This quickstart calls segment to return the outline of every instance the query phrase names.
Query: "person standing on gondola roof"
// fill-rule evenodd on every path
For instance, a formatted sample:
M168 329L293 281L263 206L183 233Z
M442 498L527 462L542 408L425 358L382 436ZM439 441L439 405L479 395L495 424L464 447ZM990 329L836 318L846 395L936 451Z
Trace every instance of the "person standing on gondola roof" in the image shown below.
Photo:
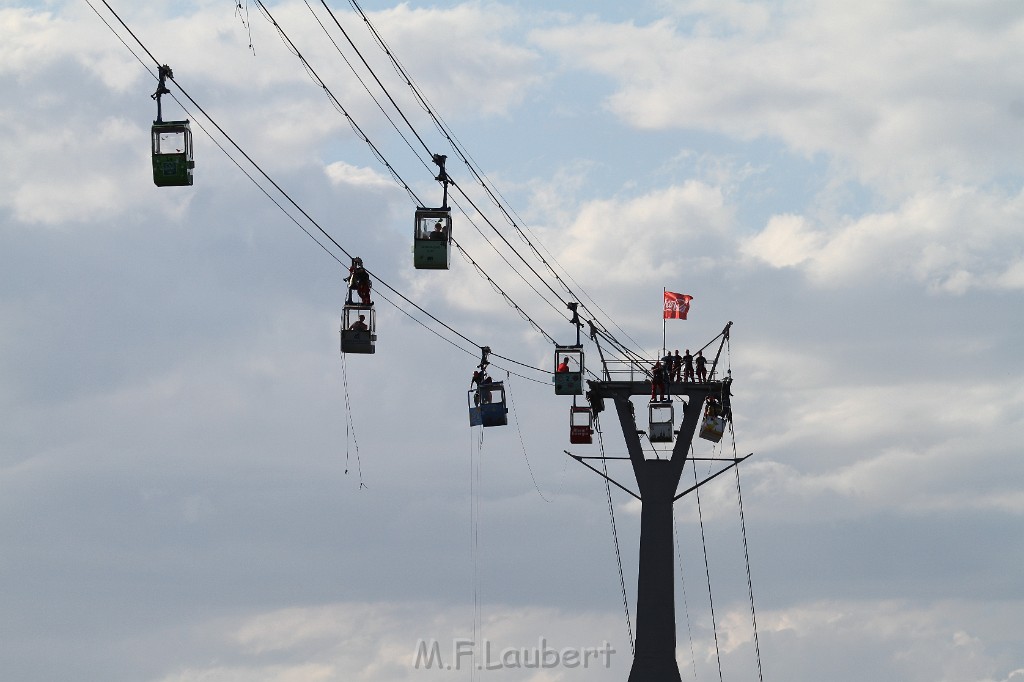
M363 305L371 305L370 291L372 286L370 277L363 265L361 258L354 256L349 271L350 275L348 284L349 288L348 293L347 303L353 303L352 296L352 291L355 290L358 294Z

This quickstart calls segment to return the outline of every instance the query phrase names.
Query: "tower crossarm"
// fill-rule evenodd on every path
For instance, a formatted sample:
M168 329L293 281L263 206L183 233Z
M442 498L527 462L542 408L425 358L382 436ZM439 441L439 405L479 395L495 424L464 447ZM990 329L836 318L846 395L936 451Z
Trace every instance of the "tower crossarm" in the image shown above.
M588 380L592 403L611 399L614 403L626 443L627 450L643 496L648 482L656 485L647 472L655 466L645 459L636 420L635 409L630 397L637 395L649 396L651 392L651 381L602 381ZM674 491L687 458L690 446L703 411L703 405L709 395L719 395L728 390L727 382L721 381L704 382L675 382L668 384L668 393L673 396L685 397L682 422L677 433L671 457L667 471L661 469L659 464L659 473L654 478L660 481L664 479L675 481L671 484Z
M587 380L593 396L603 398L613 398L620 396L651 395L651 381L605 381ZM702 382L671 382L667 384L666 391L669 395L677 396L705 398L709 395L718 395L726 389L726 381L716 381Z

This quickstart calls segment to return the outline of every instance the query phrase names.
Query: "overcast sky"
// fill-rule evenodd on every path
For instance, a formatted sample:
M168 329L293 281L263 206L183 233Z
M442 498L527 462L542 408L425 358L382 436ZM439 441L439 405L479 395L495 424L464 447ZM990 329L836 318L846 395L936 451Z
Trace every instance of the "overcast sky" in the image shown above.
M555 298L501 241L503 236L558 288L399 78L348 3L328 3L423 140L403 141L315 21L311 6L372 90L377 87L319 2L267 2L272 15L354 122L357 133L251 0L160 3L111 0L111 5L157 60L175 71L163 118L191 118L195 137L195 186L157 189L150 170L149 128L155 116L153 62L99 0L94 6L145 63L140 63L84 0L0 3L0 516L0 678L23 681L257 682L450 680L625 680L632 657L604 481L563 454L598 454L598 447L568 445L569 400L545 382L556 342L575 338ZM734 322L725 363L734 376L735 441L695 443L698 457L754 453L739 469L763 680L768 682L1003 682L1024 680L1024 359L1024 8L1017 0L771 1L704 0L440 2L365 0L366 15L545 257L614 335L653 358L662 348L662 288L694 296L689 320L667 322L667 347L696 349ZM727 474L677 503L677 655L683 679L752 680L758 673L735 477ZM181 88L349 254L361 256L374 275L466 338L457 337L378 285L377 354L339 356L338 331L346 256L289 208L328 248L313 241L218 149L226 140L180 92ZM610 667L444 671L414 668L418 641L437 641L446 660L459 637L534 649L542 636L553 649L611 646ZM365 136L424 204L442 199L422 146L449 156L449 172L474 203L457 196L453 235L493 283L457 253L450 271L414 271L410 250L415 202L361 137ZM519 363L496 362L512 405L507 428L469 429L465 393L482 344ZM634 620L640 508L621 490L611 493L630 618ZM606 453L625 454L616 419L602 422ZM628 465L609 463L612 476L632 484ZM587 365L597 370L598 349L587 343Z

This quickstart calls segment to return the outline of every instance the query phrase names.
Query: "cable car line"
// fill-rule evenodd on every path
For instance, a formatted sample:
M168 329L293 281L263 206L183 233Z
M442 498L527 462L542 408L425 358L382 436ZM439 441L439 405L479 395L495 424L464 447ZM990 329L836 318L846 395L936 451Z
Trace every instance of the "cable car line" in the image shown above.
M327 94L329 98L354 128L359 136L366 142L373 152L381 161L396 179L417 202L417 203L422 204L422 203L408 184L401 177L390 163L383 156L379 149L369 138L362 129L355 121L336 97L330 89L313 68L292 40L265 6L261 0L256 0L257 6L278 32L282 39L289 48L289 49L302 63L308 72L315 78L316 82ZM513 307L526 319L546 338L554 344L552 337L548 334L534 321L527 315L523 309L519 306L502 290L498 286L494 280L474 261L473 264L479 271L485 275L488 281L492 286L497 288L497 290L509 303ZM449 181L454 187L458 188L463 195L470 203L473 207L495 231L523 261L539 279L547 285L547 283L512 246L505 238L493 225L490 221L475 205L472 201L458 186L454 181ZM430 153L429 149L418 134L413 127L414 133L424 146L425 150ZM561 300L561 298L557 292L548 285L553 294ZM388 96L394 106L398 109L398 106L390 96L390 93ZM412 129L412 127L407 118L402 114L403 118ZM460 247L459 247L465 255L469 255ZM388 287L397 294L398 293L395 289ZM422 163L422 158L418 157ZM380 83L379 78L376 82ZM352 256L346 252L346 255ZM461 337L468 341L465 337ZM365 60L363 60L365 65Z
M217 130L252 166L312 224L336 247L348 257L352 258L351 254L310 215L275 181L262 168L210 115L174 78L170 77L171 81L177 86L179 90ZM204 131L235 165L269 198L301 229L334 259L344 266L344 263L311 233L303 226L249 173L231 155L200 123L200 128ZM413 307L455 335L472 345L479 347L480 346L405 296L399 291L374 274L374 278L376 282L392 292ZM132 36L153 62L160 66L159 62L149 50L113 9L106 0L102 0L103 3L125 29ZM87 3L122 43L151 74L153 73L117 33L109 23L98 12L88 0ZM413 316L409 315L410 318L439 336L442 336ZM397 174L393 173L406 190L412 193L411 189ZM381 296L385 300L408 315L404 309L385 297ZM551 339L532 319L531 322L546 338ZM539 372L545 371L523 363L515 363L533 369ZM516 374L527 380L542 383L535 379ZM522 309L513 303L513 307L523 314ZM364 136L365 140L375 149L370 141ZM507 361L513 360L498 355ZM278 26L278 30L283 34L283 30ZM383 160L386 165L391 168L387 161ZM505 297L510 301L509 297L502 292ZM331 98L336 101L331 93Z
M315 80L318 85L322 88L336 108L342 113L356 132L369 147L375 155L388 170L413 197L417 199L415 193L401 177L355 120L348 112L308 61L301 53L291 39L266 8L261 0L256 0L256 5L272 24L290 50L302 63L304 67Z
M491 189L484 176L448 127L434 111L432 106L387 45L356 0L350 0L350 4L359 14L377 43L388 57L396 71L404 80L438 129L445 137L498 209L503 213L507 220L533 252L536 258L543 264L570 296L574 300L579 301L580 297L567 285L516 222L499 199L500 194ZM422 142L421 138L388 91L343 28L332 10L321 0L323 5L379 85L417 137ZM546 286L564 303L566 302L526 260L518 252L474 203L470 200L476 210L515 253ZM468 195L459 187L468 201ZM593 302L588 293L587 298ZM585 304L584 309L590 312ZM618 329L622 328L613 322ZM430 152L424 142L425 149Z
M224 137L225 139L229 141L256 170L302 214L312 224L336 247L343 253L350 258L353 256L336 240L311 216L275 181L271 178L233 138L229 135L224 130L186 90L172 77L171 79L183 94L213 125ZM388 168L399 183L415 198L415 194L409 186L401 178L392 166L382 156L377 148L362 131L340 103L330 90L316 74L312 67L308 67L308 72L315 76L323 89L327 92L331 99L338 107L364 140L377 155L380 156L382 161ZM399 296L408 303L433 320L453 333L469 343L479 346L469 339L422 308L411 301L397 290L378 278L376 279L379 283ZM121 18L113 9L106 0L103 0L104 4L142 48L151 59L159 66L159 62ZM294 44L269 12L266 13L284 40L291 45L293 53L295 54L305 63L305 59ZM517 254L528 266L535 276L542 281L555 296L561 299L560 295L550 286L522 256L513 248ZM297 220L281 207L279 203L275 201L275 204L279 206L295 223ZM620 345L609 335L605 333L606 338L615 345ZM525 313L520 307L515 306L518 311L525 317ZM533 325L543 333L543 329L531 321ZM225 151L226 154L239 166L238 162ZM269 195L265 188L261 187L261 191ZM327 248L314 238L321 247L325 249ZM519 363L526 367L537 369L523 363ZM489 278L495 288L497 285L493 283L493 278ZM116 34L112 27L108 23L108 27ZM501 236L504 241L509 242L502 234ZM501 234L492 224L492 226L499 235ZM303 229L303 231L312 236L307 230ZM224 151L223 145L217 145ZM544 334L550 341L550 335ZM424 324L420 321L416 320L420 325ZM336 261L338 258L332 254ZM247 172L247 176L253 179ZM256 181L257 186L261 186ZM632 354L627 351L627 354L634 355ZM204 129L204 132L210 133ZM267 9L263 6L263 10ZM535 381L537 380L529 379Z
M333 259L343 265L342 261L304 226L274 197L249 173L197 119L196 124L207 136L242 173L300 229L304 232ZM89 7L123 45L155 79L159 77L151 69L116 31L89 0L85 0ZM192 114L173 93L168 93L190 118L195 118ZM140 41L140 45L152 59L151 54ZM138 38L121 22L126 29L138 42Z
M427 154L433 156L433 153L422 137L415 128L404 113L401 108L381 81L348 34L341 25L337 18L327 5L322 1L322 3L336 25L365 66L393 106L402 118L423 147ZM397 126L393 121L367 87L365 83L352 66L351 62L346 58L321 21L309 4L308 0L306 0L305 4L334 46L336 50L346 63L350 69L378 107L410 148L413 147L397 128ZM286 40L291 50L303 63L310 72L315 76L317 81L330 95L332 101L337 102L337 100L309 64L307 60L302 56L298 49L284 31L265 7L262 0L257 0L257 5L278 31L282 37ZM543 278L530 265L516 250L512 245L497 229L486 216L454 181L448 181L451 185L459 190L476 211L495 231L509 247L538 278L547 285ZM520 314L525 315L525 311L517 305L502 291L498 291ZM482 273L493 286L497 286L495 281L474 261L471 260L472 264ZM531 319L527 318L529 322L554 344L554 340L545 332ZM563 303L561 295L548 285L549 290ZM502 256L503 260L516 272L522 276L511 264L507 259ZM383 158L379 156L384 163L390 170L391 166ZM420 156L416 155L424 166L429 168ZM379 150L371 144L371 148L379 155ZM357 131L370 143L361 130ZM457 247L462 251L464 255L468 255L462 247ZM422 202L416 196L416 201L422 206ZM347 113L343 112L346 116L351 122L351 118ZM408 191L408 185L402 183ZM531 287L536 293L536 288ZM480 229L473 223L475 228ZM494 248L492 244L488 241L489 244ZM468 215L465 210L463 213ZM495 249L496 253L500 253Z
M102 2L159 68L161 88L158 89L158 95L162 89L167 94L171 93L163 88L165 74L181 91L182 95L190 101L230 144L283 196L340 251L351 258L351 254L314 219L293 198L258 165L249 154L202 107L175 79L166 66L161 66L153 55L105 0ZM404 182L396 170L384 157L380 151L362 130L302 55L291 40L266 9L261 0L255 0L262 13L263 12L278 31L286 45L300 59L307 71L327 94L333 104L348 121L354 130L370 148L377 157L386 167L399 184L402 185L410 195L418 202L415 193L407 183ZM475 477L476 487L472 494L474 499L471 501L471 516L473 521L473 547L471 547L474 561L474 635L479 623L482 628L481 598L479 592L479 520L480 520L479 504L483 433L481 428L480 441L475 458L477 460L474 466L474 454L471 452L471 480ZM466 163L471 172L543 265L546 266L556 280L570 294L576 297L572 290L561 278L546 258L539 251L492 192L470 161L462 152L457 142L445 131L445 135ZM327 253L344 267L344 262L311 232L307 230L292 213L273 196L252 174L250 174L227 149L201 124L200 127L222 151L270 200ZM458 183L451 181L451 184L486 222L538 280L557 298L564 303L562 296L513 245L506 237L487 217ZM626 598L624 579L616 527L615 527L614 506L611 498L610 481L612 480L608 477L606 461L604 455L603 439L601 440L602 464L605 466L604 476L625 612L629 631L631 647L636 651L629 612L628 599ZM754 609L750 564L738 468L736 473L737 496L738 498L759 677L763 679L758 638L757 636L756 614ZM452 240L456 247L504 300L550 342L555 343L553 338L507 295L487 272L468 255L464 248ZM722 679L722 669L712 592L707 548L698 485L694 487L697 494L698 515L700 519L701 537L703 543L706 574L708 579L709 600L711 604L711 617L715 637L716 658L718 659L719 678ZM375 281L455 336L475 346L481 347L449 325L413 302L399 291L374 275ZM349 395L348 395L347 373L344 379L347 420L346 420L346 473L348 472L349 457L348 440L350 434L355 445L355 457L359 469L359 488L365 487L362 479L361 460L360 458L358 442L355 440L354 423L353 423ZM640 355L626 347L605 329L598 327L593 320L589 320L592 332L591 337L596 344L599 336L636 364L642 362ZM425 323L380 293L381 298L439 337L447 341L455 347L471 355L472 353ZM89 0L85 1L152 76L152 71L120 36L114 28L96 10ZM523 443L517 415L514 411L517 429L523 446L524 457L532 479L542 499L549 502L540 489L526 454L525 444ZM518 269L502 256L508 266L526 282L550 306L550 301L530 284ZM702 350L724 335L723 344L729 344L729 326L717 337L703 347ZM541 373L544 370L503 357L495 355L497 357ZM410 142L402 134L397 125L388 117L395 129L415 154L415 150ZM722 350L720 345L711 370L713 375ZM538 383L549 383L518 374L514 375ZM735 456L735 433L733 432L734 462L739 463ZM694 477L697 481L696 462L694 462ZM431 110L430 115L441 125ZM343 357L343 372L347 371ZM379 103L378 104L385 116L388 116ZM730 419L730 431L733 431L732 423ZM422 138L416 134L417 139L423 142ZM661 457L655 448L655 455ZM641 369L646 372L646 368L641 365ZM392 98L392 103L399 109ZM494 424L483 424L486 427ZM312 8L306 3L312 13ZM172 95L177 103L177 98ZM501 253L495 248L496 253ZM508 396L511 403L511 395ZM692 642L691 642L691 652L692 652Z
M510 306L518 312L523 319L527 321L551 343L555 343L554 339L546 332L531 318L506 294L471 256L453 238L452 243L459 251L463 256L491 286L498 293L503 297Z
M540 261L544 264L566 291L575 297L571 288L567 286L512 218L492 192L479 173L446 126L435 113L421 92L414 84L397 59L387 46L358 4L354 3L356 9L363 18L369 29L400 75L404 77L408 85L441 132L460 156L494 203L499 209ZM392 167L344 109L312 67L263 4L261 0L257 0L257 5L278 31L293 53L300 59L307 70L315 77L317 82L329 95L332 101L342 112L388 169L418 203L422 204L411 189L397 174ZM428 154L432 154L430 149L387 89L344 29L331 9L321 0L324 7L336 25L377 83ZM566 303L560 293L556 291L536 269L530 264L498 229L469 196L455 181L445 179L457 189L473 208L527 267L548 289L562 303ZM330 35L307 1L306 4L342 58L381 111L411 149L412 146L401 132L397 130L397 126L369 90L366 85ZM462 252L497 291L532 325L554 344L553 339L535 322L498 287L497 283L473 260L463 248L457 246ZM525 277L484 237L487 242L512 270L525 281ZM615 345L619 346L627 355L639 360L639 355L631 352L622 344L616 341ZM531 289L550 305L556 308L530 284ZM479 233L479 228L474 221L470 220ZM426 165L422 158L416 155L420 162ZM460 207L464 214L468 217L468 213Z
M416 137L428 155L434 156L429 147L413 126L385 86L383 84L331 10L324 0L320 0L323 5L339 30L346 39L387 97L395 109L402 117L406 124ZM369 89L365 84L349 61L342 52L314 11L308 0L304 0L306 5L339 53L349 66L350 69L370 95ZM371 94L371 96L384 113L383 108ZM392 122L396 129L397 125Z
M563 313L561 308L552 303L510 262L506 256L491 243L489 239L465 210L461 207L457 201L453 200L454 204L462 211L464 216L482 238L492 249L527 286L532 290L559 315L568 320L567 316ZM486 273L466 251L452 238L452 242L463 255L466 260L484 276L491 279ZM545 333L551 344L556 342Z
M321 27L325 34L334 46L339 55L345 62L360 84L376 105L381 112L392 126L397 134L399 135L409 148L420 160L424 167L429 170L429 166L416 152L412 144L387 112L382 105L373 94L370 89L351 63L341 50L336 41L331 37L330 33L313 9L308 0L304 0L307 7L316 20ZM413 133L426 149L426 145L410 124L409 126ZM348 40L348 36L338 23L339 28ZM406 118L399 108L399 112L403 118ZM355 47L349 38L349 42L355 50ZM431 154L428 148L426 153ZM336 18L334 23L337 23ZM360 53L360 58L363 58ZM394 106L397 110L397 105ZM415 200L419 203L418 199ZM365 60L363 60L365 65Z

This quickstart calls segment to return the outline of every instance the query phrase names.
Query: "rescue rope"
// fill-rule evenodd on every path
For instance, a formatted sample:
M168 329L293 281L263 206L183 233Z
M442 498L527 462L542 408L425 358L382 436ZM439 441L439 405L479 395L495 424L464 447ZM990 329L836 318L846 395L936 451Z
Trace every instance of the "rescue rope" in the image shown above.
M686 588L685 576L683 565L678 528L676 521L675 509L673 506L673 530L675 538L675 547L680 574L680 578L687 629L694 679L697 679L696 657L694 650L693 637Z
M595 416L594 421L594 427L597 432L606 491L606 496L609 513L619 579L627 628L631 649L631 653L635 655L635 642L628 603L628 598L625 585L621 554L614 511L614 506L611 494L610 483L607 467L607 463L603 441L603 434L600 427L599 417Z
M719 642L717 630L717 621L713 601L713 596L711 587L710 570L706 542L705 529L702 514L700 498L699 487L694 490L696 495L698 515L700 526L703 551L707 583L715 646L716 657L720 682L722 682L723 678ZM696 463L694 461L694 475L695 485L698 484L698 477L696 467Z
M343 384L345 400L346 420L346 447L345 466L344 473L347 475L349 471L350 453L349 445L351 435L351 442L355 448L355 456L357 467L359 485L359 489L367 488L363 481L358 443L356 437L350 396L347 378L347 369L346 354L341 352Z
M752 584L752 579L745 521L745 517L738 465L735 470L736 487L742 539L744 552L746 574L756 658L758 671L758 679L763 682L763 671L759 643L759 639L754 598ZM738 456L737 451L735 433L733 421L729 418L729 429L731 438L734 460ZM726 351L728 375L731 376L731 344L727 338L726 343Z
M477 437L470 429L470 541L471 549L473 606L472 637L472 642L476 643L482 640L482 614L480 580L479 538L480 514L480 493L482 452L484 436L484 431L482 426ZM471 680L475 679L477 664L477 647L473 645L470 672Z
M505 386L507 399L511 408L524 459L532 481L539 496L546 502L550 503L552 500L547 498L543 493L540 488L529 460L526 448L510 388L510 373L506 372Z

